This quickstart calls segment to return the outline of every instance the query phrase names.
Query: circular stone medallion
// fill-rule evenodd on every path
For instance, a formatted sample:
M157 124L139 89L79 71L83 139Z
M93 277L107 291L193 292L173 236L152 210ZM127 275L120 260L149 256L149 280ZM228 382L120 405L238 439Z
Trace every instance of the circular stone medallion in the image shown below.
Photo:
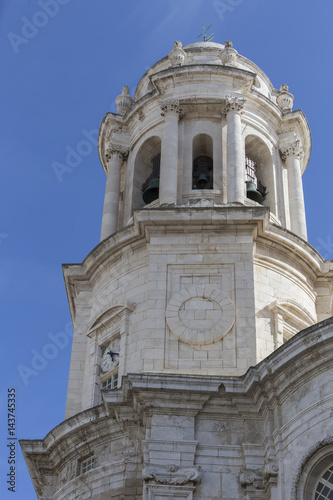
M226 335L233 325L235 320L235 308L233 302L226 293L211 286L191 286L173 294L166 308L166 319L168 326L172 333L185 343L194 344L208 344L216 342Z

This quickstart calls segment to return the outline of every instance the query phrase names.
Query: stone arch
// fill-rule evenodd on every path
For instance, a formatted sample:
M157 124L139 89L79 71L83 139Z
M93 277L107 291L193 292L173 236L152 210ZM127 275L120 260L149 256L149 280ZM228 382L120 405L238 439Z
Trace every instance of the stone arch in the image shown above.
M327 468L331 465L333 465L333 435L315 444L306 454L302 459L297 468L293 481L291 495L291 500L311 500L315 497L315 493L318 481Z
M161 154L161 137L154 135L144 141L137 153L134 162L134 170L132 196L132 209L141 209L145 204L142 198L143 188L153 173L153 160ZM159 168L156 174L159 179Z
M257 167L256 174L257 178L266 189L266 196L262 205L269 206L272 212L277 216L276 203L276 193L275 178L273 160L273 155L266 143L259 137L253 134L248 134L245 139L245 156L254 162Z
M213 149L213 140L211 136L205 133L201 133L194 136L192 140L192 189L213 189L214 181ZM198 184L198 180L200 175L205 177L207 180L206 185L200 187Z

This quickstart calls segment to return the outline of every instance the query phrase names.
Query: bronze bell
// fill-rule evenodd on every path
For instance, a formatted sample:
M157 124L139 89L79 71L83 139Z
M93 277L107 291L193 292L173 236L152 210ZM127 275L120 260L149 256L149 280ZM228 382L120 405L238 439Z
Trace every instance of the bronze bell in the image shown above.
M204 189L208 182L207 176L206 175L202 173L203 174L200 174L197 180L196 184L199 189Z
M247 197L248 198L261 204L262 204L265 198L257 189L257 188L254 182L250 181L247 181L246 183Z
M147 204L148 204L157 199L158 199L159 195L159 178L153 178L150 182L148 186L144 191L142 195L143 201Z

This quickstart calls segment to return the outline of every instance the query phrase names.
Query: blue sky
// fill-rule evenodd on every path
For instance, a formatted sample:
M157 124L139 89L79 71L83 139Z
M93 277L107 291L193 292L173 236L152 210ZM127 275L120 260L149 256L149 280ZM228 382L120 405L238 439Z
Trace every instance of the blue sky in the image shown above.
M7 492L7 389L15 386L17 397L17 438L41 438L63 420L70 358L70 317L61 268L62 263L80 262L99 241L105 180L93 135L107 111L116 111L115 100L123 85L129 85L132 97L139 79L151 65L169 53L175 40L181 40L184 45L195 41L204 24L214 23L215 42L231 39L239 53L252 60L267 73L275 88L286 82L295 97L294 109L303 109L311 127L313 146L309 166L303 177L309 237L309 242L328 259L333 259L332 189L333 173L331 154L333 97L332 43L333 35L331 23L333 8L331 0L220 0L216 10L213 0L32 0L2 0L0 7L1 109L0 137L1 193L0 247L1 259L0 289L2 310L1 321L0 461L1 467L0 498L37 499L21 454L17 447L17 493ZM54 162L65 164L66 155L72 150L81 152L59 182L53 168ZM60 331L69 344L49 348ZM43 352L48 354L49 360L36 359Z

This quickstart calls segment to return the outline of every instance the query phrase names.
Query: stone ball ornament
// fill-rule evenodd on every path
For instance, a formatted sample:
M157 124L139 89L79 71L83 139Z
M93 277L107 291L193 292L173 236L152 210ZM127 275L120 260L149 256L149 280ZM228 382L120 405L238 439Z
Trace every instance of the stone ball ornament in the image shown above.
M235 320L235 307L233 302L229 296L223 291L211 286L191 286L173 294L168 303L166 310L166 321L170 331L184 343L201 345L214 343L220 340L230 331L234 324Z

